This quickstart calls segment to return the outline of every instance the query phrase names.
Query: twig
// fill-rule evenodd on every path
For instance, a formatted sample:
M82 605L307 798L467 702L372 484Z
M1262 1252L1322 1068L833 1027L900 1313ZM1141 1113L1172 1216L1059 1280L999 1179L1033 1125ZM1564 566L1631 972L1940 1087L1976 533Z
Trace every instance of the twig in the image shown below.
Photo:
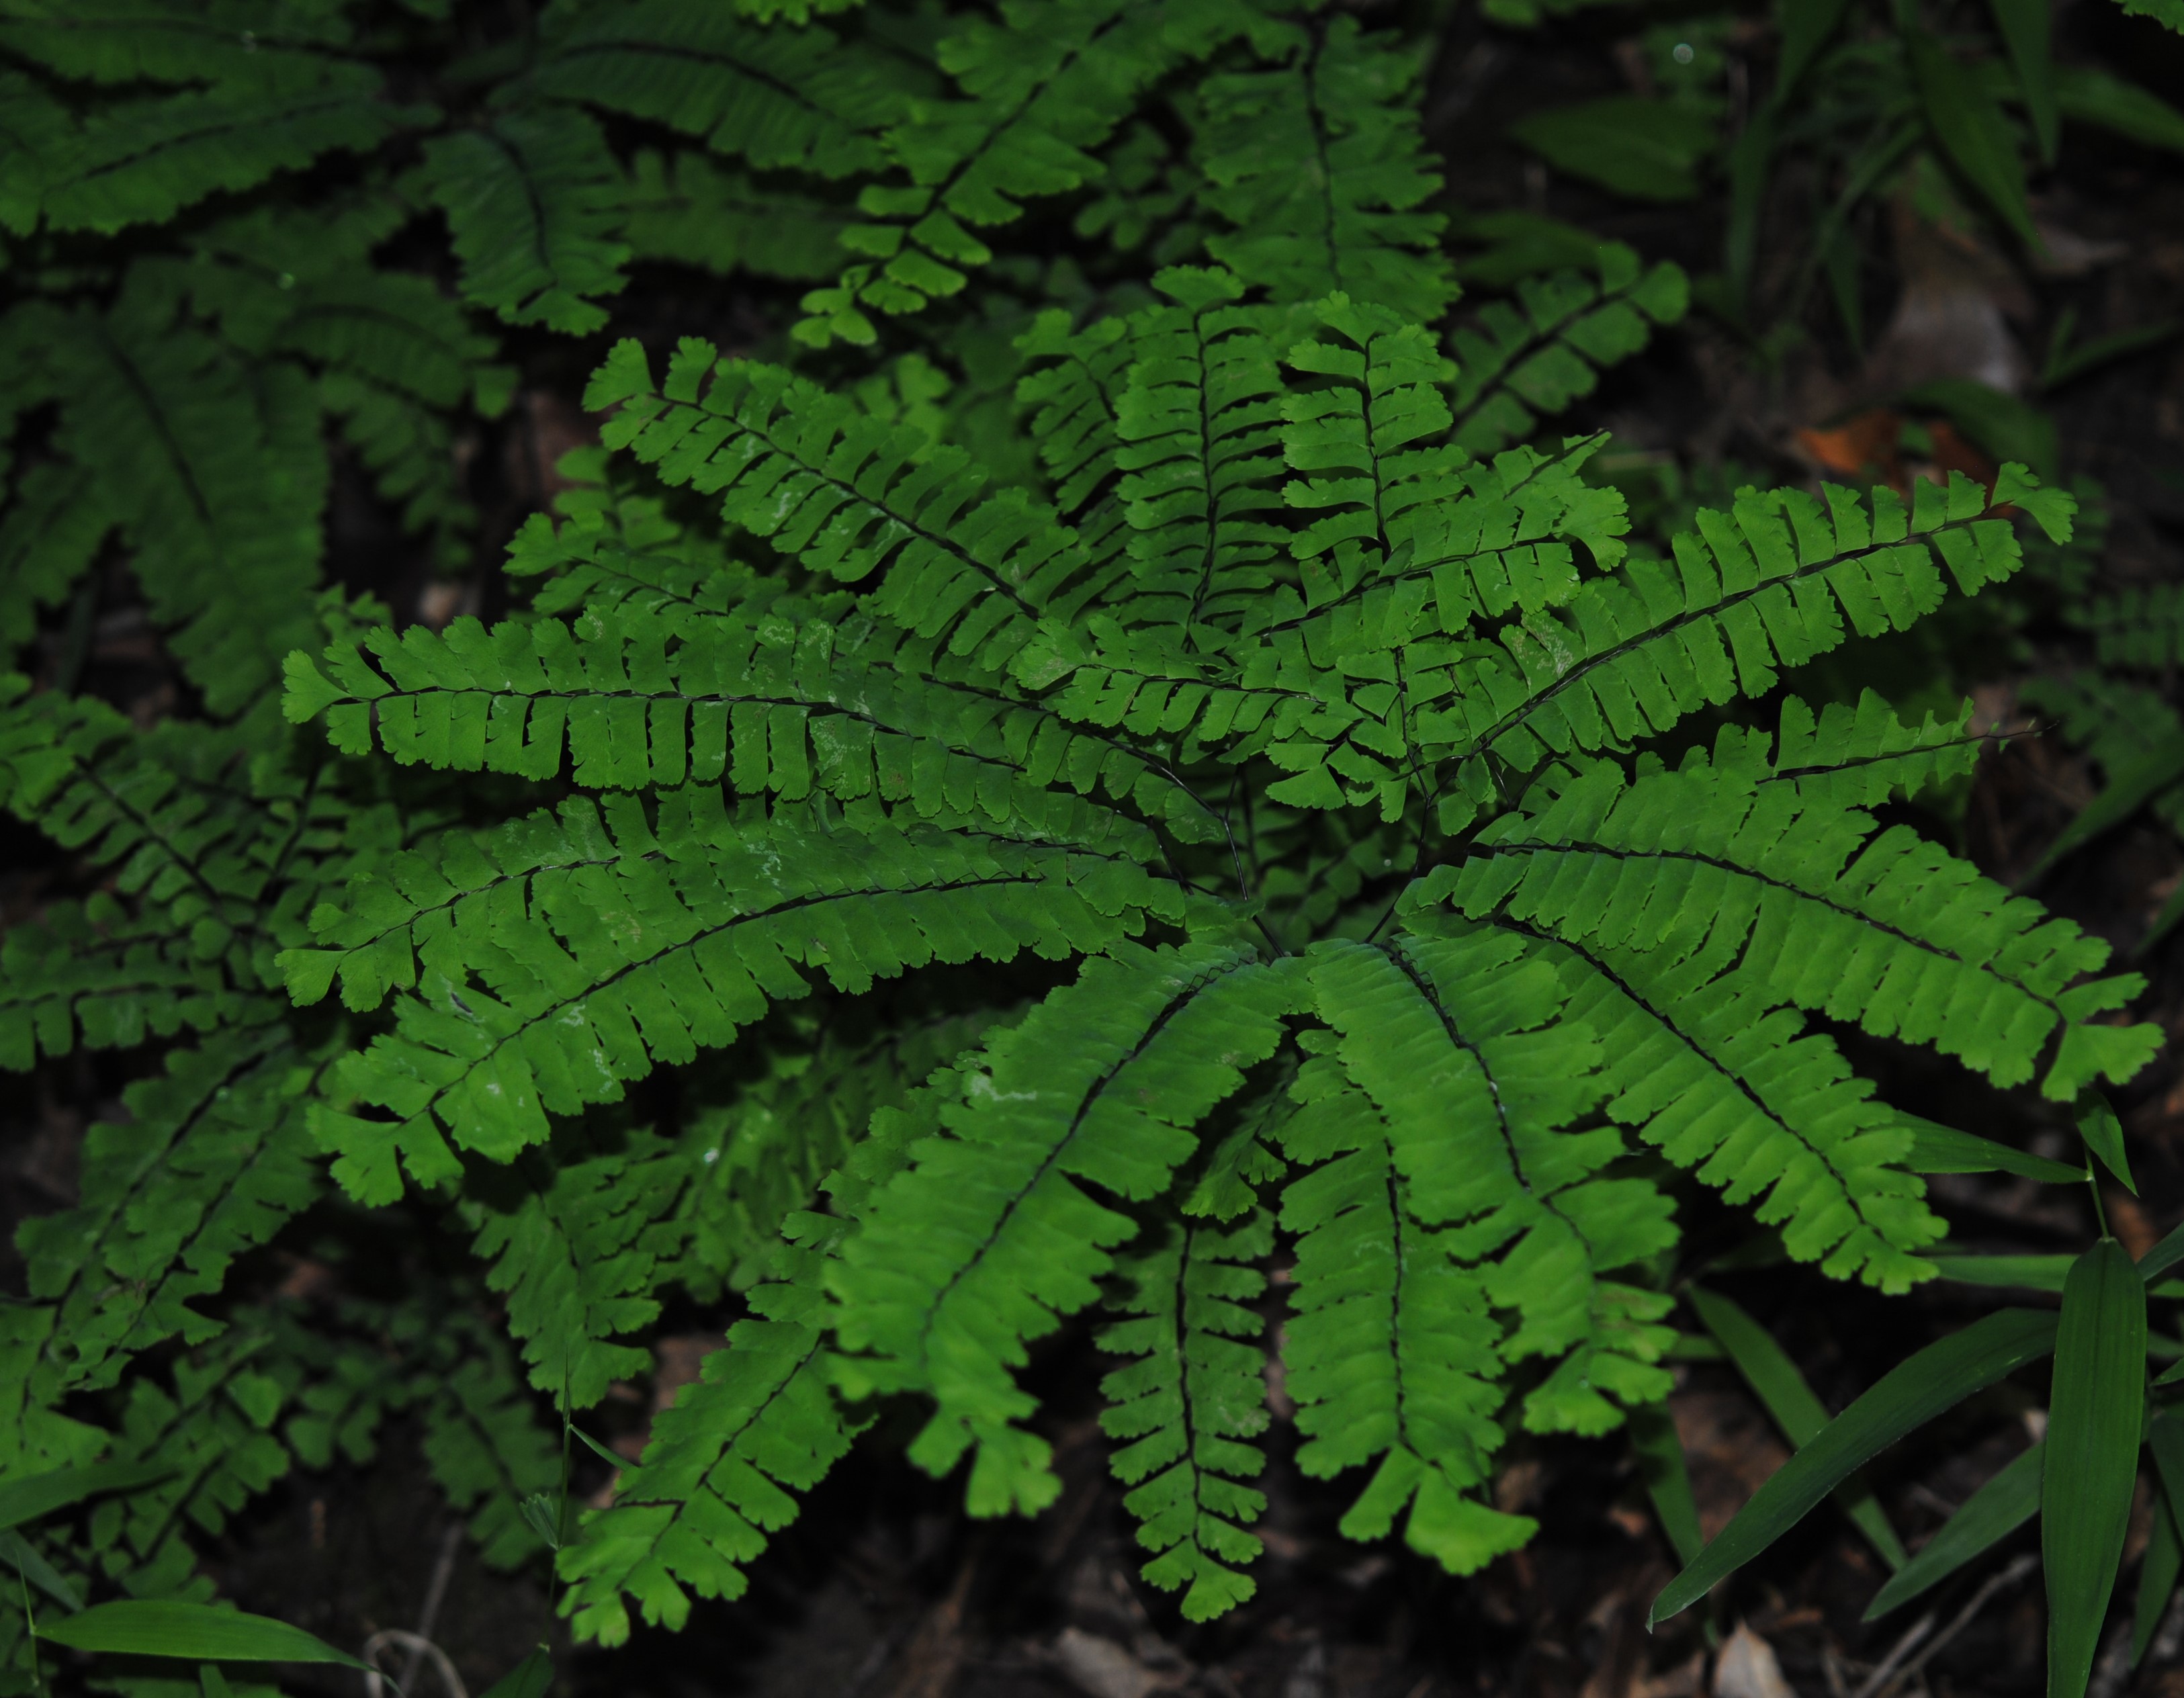
M443 1651L431 1641L407 1630L390 1628L374 1633L365 1643L361 1656L368 1666L365 1677L369 1698L384 1698L388 1679L377 1667L379 1652L393 1645L408 1649L413 1659L427 1658L442 1681L448 1698L469 1698L467 1689Z
M1922 1618L1859 1688L1854 1698L1880 1698L1899 1681L1916 1674L1925 1663L1967 1628L1995 1595L2024 1578L2038 1567L2039 1557L2029 1552L2016 1558L2003 1570L1987 1579L1942 1632L1927 1640L1925 1630L1930 1627L1932 1617Z
M445 1532L415 1632L418 1643L412 1646L404 1668L400 1685L404 1693L411 1690L421 1668L464 1532L460 1522L450 1523Z

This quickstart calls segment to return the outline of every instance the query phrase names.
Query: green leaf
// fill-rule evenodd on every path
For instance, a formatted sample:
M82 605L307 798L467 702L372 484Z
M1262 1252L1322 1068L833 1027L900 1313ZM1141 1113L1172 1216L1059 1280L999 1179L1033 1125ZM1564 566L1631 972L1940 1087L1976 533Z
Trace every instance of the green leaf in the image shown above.
M2086 65L2063 67L2057 77L2059 106L2063 114L2076 121L2094 125L2148 146L2184 153L2184 114L2140 85Z
M2083 1183L2087 1177L2086 1170L2016 1150L2008 1145L1914 1116L1903 1115L1900 1119L1913 1134L1913 1148L1902 1160L1902 1165L1912 1172L1926 1174L2005 1172L2053 1183Z
M31 1584L35 1584L71 1612L83 1609L82 1601L71 1584L33 1547L14 1529L0 1530L0 1560L14 1564Z
M1773 99L1777 105L1786 103L1821 50L1837 31L1848 10L1849 0L1784 0L1781 10L1781 42Z
M2134 1612L2131 1659L2134 1668L2142 1662L2184 1565L2184 1540L2180 1540L2175 1511L2175 1502L2169 1490L2166 1473L2162 1472L2153 1495L2153 1524L2148 1547L2142 1557ZM2156 1428L2176 1421L2174 1411L2163 1411L2152 1425ZM2158 1441L2153 1445L2158 1460L2160 1448Z
M2150 1283L2156 1276L2184 1260L2184 1226L2181 1226L2159 1241L2142 1257L2137 1264L2142 1278Z
M521 1663L488 1688L480 1698L543 1698L551 1687L554 1672L550 1655L543 1645L535 1648Z
M1942 1278L1971 1285L2063 1293L2076 1258L2066 1254L2029 1254L1991 1255L1937 1254L1926 1257ZM2150 1295L2167 1299L2184 1298L2184 1282L2171 1280L2151 1288ZM2142 1267L2141 1271L2150 1284L2154 1276Z
M1627 1420L1633 1450L1663 1528L1680 1560L1688 1563L1699 1554L1704 1541L1685 1452L1673 1419L1665 1404L1651 1404L1630 1411Z
M1547 109L1530 114L1510 126L1509 134L1563 171L1632 198L1659 203L1694 199L1699 192L1698 167L1714 150L1718 136L1714 121L1704 114L1662 100L1624 94Z
M2058 1319L2050 1312L2010 1308L1989 1316L1906 1359L1835 1419L1823 1433L1769 1479L1741 1512L1660 1595L1649 1614L1649 1625L1669 1618L1701 1598L1712 1586L1768 1548L1840 1483L1873 1456L1951 1406L2054 1349Z
M2076 1127L2087 1149L2136 1196L2137 1189L2130 1172L2120 1125L2111 1105L2098 1088L2089 1088L2080 1096L2076 1109Z
M2052 49L2051 0L1990 0L1996 23L2006 45L2031 120L2042 162L2053 163L2060 126L2055 67Z
M2058 1333L2042 1495L2042 1552L2049 1606L2048 1698L2080 1698L2086 1688L2120 1558L2130 1514L2142 1414L2146 1336L2145 1286L2126 1251L2114 1239L2103 1239L2081 1257L2065 1288Z
M520 1507L524 1520L551 1550L560 1549L560 1515L554 1500L543 1492L532 1494L522 1500Z
M231 1662L331 1662L366 1672L367 1665L299 1628L273 1618L187 1601L131 1600L95 1606L41 1633L40 1637L79 1651Z
M2118 760L2106 770L2107 784L2072 820L2038 861L2032 876L2036 877L2082 845L2126 821L2147 803L2184 778L2184 742L2159 743L2134 757Z
M2023 169L2008 124L1993 97L1970 72L1957 62L1935 37L1916 28L1906 28L1904 40L1928 128L1942 152L2014 232L2029 245L2037 246L2038 239L2026 202Z
M2023 461L2043 479L2053 481L2059 472L2059 442L2056 423L2047 412L2016 397L1968 378L1936 378L1900 392L1897 398L1902 405L1941 412L1978 447L1999 461Z
M1796 1366L1769 1333L1730 1299L1693 1285L1688 1295L1699 1317L1719 1342L1794 1447L1802 1450L1824 1432L1828 1422L1827 1411ZM1868 1484L1854 1474L1834 1488L1837 1501L1892 1570L1903 1567L1907 1557L1903 1546Z
M2037 1442L2003 1467L1967 1500L1910 1561L1887 1582L1869 1606L1862 1619L1869 1622L1915 1598L1985 1552L2031 1518L2039 1508L2044 1444Z
M37 1519L89 1496L108 1492L131 1490L174 1473L172 1465L142 1461L107 1463L64 1469L0 1485L0 1528L13 1528Z

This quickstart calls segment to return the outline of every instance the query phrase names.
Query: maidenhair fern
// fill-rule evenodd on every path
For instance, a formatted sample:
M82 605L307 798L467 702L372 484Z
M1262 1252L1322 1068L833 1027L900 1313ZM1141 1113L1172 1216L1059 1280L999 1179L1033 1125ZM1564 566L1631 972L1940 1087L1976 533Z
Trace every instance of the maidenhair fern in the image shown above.
M1623 251L1458 308L1418 123L1420 45L1316 8L1198 0L1017 0L989 14L894 6L554 5L532 34L390 93L359 15L298 5L238 30L222 5L51 8L0 3L18 154L0 218L42 254L0 324L0 395L24 427L0 537L0 626L26 659L0 710L0 800L88 871L0 949L0 1062L19 1071L96 1049L132 1072L75 1206L25 1228L29 1301L0 1308L0 1480L103 1457L164 1470L33 1534L41 1562L144 1597L204 1589L190 1547L287 1467L368 1454L385 1415L416 1411L431 1462L490 1561L525 1561L543 1541L518 1507L555 1478L553 1405L577 1417L646 1370L665 1304L706 1305L728 1335L554 1557L577 1633L609 1644L743 1588L769 1536L883 1410L915 1411L909 1461L962 1478L973 1514L1039 1511L1060 1489L1024 1367L1058 1336L1106 1354L1105 1430L1156 1584L1201 1618L1251 1597L1269 1365L1279 1352L1306 1470L1346 1495L1343 1526L1469 1573L1531 1533L1490 1489L1513 1434L1602 1435L1661 1399L1679 1216L1708 1187L1828 1273L1898 1292L1933 1271L1913 1121L1876 1098L1816 1018L1917 1044L2059 1101L2132 1074L2153 1047L2098 944L1875 809L1970 765L1968 726L1780 691L1791 668L2010 576L2029 528L2067 537L2073 504L2011 466L1993 487L1742 491L1655 556L1628 548L1622 498L1588 472L1603 438L1541 426L1684 309L1682 276ZM777 332L755 354L616 342L584 398L599 430L507 548L509 617L407 625L320 582L326 490L347 466L452 564L481 522L462 476L537 337L599 329L638 263L733 270ZM128 564L194 716L144 725L86 694L77 639ZM338 1278L370 1231L442 1267L398 1303L241 1281L244 1253L270 1244ZM374 24L451 53L422 5Z

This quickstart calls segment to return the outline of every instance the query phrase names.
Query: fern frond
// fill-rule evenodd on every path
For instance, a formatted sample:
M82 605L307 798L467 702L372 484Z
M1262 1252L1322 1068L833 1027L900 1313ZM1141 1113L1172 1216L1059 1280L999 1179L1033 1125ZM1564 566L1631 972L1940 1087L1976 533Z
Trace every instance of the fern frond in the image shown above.
M116 522L142 563L140 576L157 621L170 628L171 646L216 712L234 713L278 675L281 655L313 636L312 595L321 547L319 520L329 474L319 441L317 403L305 371L284 361L248 364L209 336L176 322L178 279L148 264L131 270L112 309L61 312L38 303L19 309L23 333L36 339L40 389L63 404L54 445L89 475L100 508Z
M1597 280L1572 270L1519 282L1515 303L1492 301L1451 339L1459 375L1451 387L1451 402L1457 420L1452 440L1474 454L1490 454L1530 436L1544 417L1552 417L1596 387L1601 370L1641 352L1656 328L1680 323L1688 308L1689 284L1680 268L1666 260L1646 268L1634 251L1618 242L1600 248Z
M452 1508L468 1517L467 1528L482 1559L496 1567L511 1568L540 1550L540 1539L524 1519L519 1506L535 1493L553 1493L560 1482L557 1449L538 1418L506 1342L489 1329L435 1316L434 1327L448 1328L454 1361L434 1378L425 1402L424 1455Z
M1289 27L1283 63L1271 69L1211 75L1204 81L1194 160L1205 181L1200 201L1232 228L1206 238L1208 252L1277 302L1301 303L1338 292L1424 325L1436 321L1457 292L1450 264L1440 247L1443 215L1420 209L1442 182L1429 165L1415 103L1424 63L1418 51L1364 32L1353 17L1337 15Z
M1475 1272L1459 1267L1411 1213L1384 1120L1331 1055L1332 1034L1306 1033L1302 1041L1312 1049L1293 1088L1300 1111L1282 1126L1281 1140L1291 1160L1312 1168L1284 1188L1279 1220L1297 1239L1291 1309L1284 1348L1286 1386L1296 1404L1300 1467L1317 1478L1381 1458L1372 1480L1340 1524L1346 1535L1382 1537L1408 1506L1407 1540L1456 1572L1468 1572L1529 1539L1534 1523L1495 1511L1472 1498L1499 1443L1496 1328Z
M261 1244L321 1192L316 1152L304 1132L302 1096L327 1058L299 1053L280 1023L227 1029L169 1055L165 1072L126 1087L121 1098L130 1120L95 1125L87 1132L82 1196L77 1208L26 1222L19 1232L31 1297L56 1311L55 1336L36 1372L41 1398L113 1385L132 1356L175 1336L194 1344L221 1333L225 1322L190 1306L218 1292L235 1257Z
M831 178L878 174L889 161L880 133L908 117L915 102L933 92L930 71L867 35L850 47L824 27L755 29L738 8L706 4L703 0L639 0L639 3L572 12L561 29L550 30L533 77L540 92L656 122L700 140L713 153L741 158L757 170L794 169Z
M1421 743L1441 743L1460 761L1488 751L1524 771L1554 754L1616 747L1664 729L1698 707L1772 688L1779 671L1841 644L1849 629L1867 636L1903 627L1939 604L1945 590L1936 554L1967 594L2010 575L2021 559L2014 531L1993 509L2012 499L2027 504L2052 531L2068 533L2068 498L2039 489L2020 468L2006 468L1992 504L1979 486L1958 476L1947 491L1921 482L1910 510L1885 488L1873 493L1870 510L1839 486L1827 486L1829 511L1797 491L1742 497L1730 515L1702 509L1695 530L1675 538L1674 564L1635 559L1579 587L1564 615L1541 614L1502 629L1496 643L1468 645L1453 652L1448 706L1423 707L1414 720ZM1475 808L1483 791L1444 808Z
M632 159L624 237L636 259L668 259L726 276L741 270L771 277L810 281L830 276L839 264L839 234L854 216L850 209L792 190L762 184L748 174L719 165L700 152L687 149L668 156L647 149Z
M621 292L629 249L617 237L626 195L621 170L595 120L571 107L538 105L497 114L488 125L435 137L424 147L421 185L446 214L461 270L462 294L512 324L538 324L566 334L582 335L601 327L608 315L593 298Z
M114 868L112 887L81 903L56 901L36 921L12 929L0 949L0 1066L20 1069L78 1045L120 1047L183 1030L261 1022L277 1014L261 954L270 941L265 905L287 877L307 871L294 855L300 843L346 811L307 793L269 801L251 793L239 768L244 738L170 725L142 735L103 702L41 695L0 709L0 803L59 845Z
M878 334L864 309L900 315L957 292L993 252L972 231L1013 223L1028 199L1074 191L1100 175L1102 167L1089 150L1102 144L1132 112L1140 94L1172 68L1260 26L1256 14L1231 0L1006 0L997 19L974 18L939 45L939 59L967 97L921 105L887 133L887 151L909 180L906 185L868 187L860 204L876 221L847 229L844 244L872 263L850 266L838 287L808 295L798 338L822 347L834 337L868 344Z
M281 64L292 56L315 57L317 50L345 44L350 28L337 8L298 0L14 0L0 25L0 47L68 78L106 86L148 81L173 83L249 81L266 74L266 63Z
M1808 804L1699 765L1627 782L1610 764L1588 765L1536 812L1514 812L1482 829L1450 893L1466 913L1502 912L1607 946L1738 956L1735 971L1781 1000L1858 1022L1875 1034L1932 1044L2008 1086L2032 1077L2050 1041L2042 1091L2066 1100L2096 1077L2129 1077L2149 1053L2147 1032L2101 1025L2094 1019L2137 994L2135 976L2076 983L2106 961L2108 945L1998 886L1903 826L1875 832L1870 816L1839 807Z
M30 468L15 482L0 513L0 652L11 654L34 636L39 610L58 606L88 568L113 527L113 519L96 504L90 473L79 465L51 462Z
M1110 856L833 821L785 806L769 820L730 818L716 787L698 786L664 796L656 821L628 799L576 799L480 840L451 835L434 855L397 863L346 912L323 909L314 926L329 948L287 950L280 958L292 993L305 1002L323 996L337 973L351 1006L370 1007L402 986L394 1027L342 1064L342 1091L397 1117L371 1120L320 1104L313 1125L337 1157L334 1176L361 1200L399 1195L398 1156L417 1183L433 1186L455 1176L454 1145L503 1162L547 1136L546 1115L621 1100L626 1083L725 1042L776 1000L807 995L806 963L846 992L934 960L1006 960L1027 947L1050 957L1114 944L1173 899L1133 862Z
M1149 1583L1168 1591L1188 1586L1181 1607L1187 1619L1204 1621L1251 1598L1256 1585L1235 1568L1256 1560L1262 1547L1246 1529L1265 1510L1264 1494L1239 1482L1257 1477L1265 1459L1250 1441L1267 1428L1265 1352L1256 1343L1266 1323L1245 1305L1262 1295L1267 1281L1250 1263L1262 1260L1273 1247L1273 1218L1256 1209L1234 1227L1167 1222L1153 1245L1121 1258L1117 1269L1128 1290L1108 1306L1134 1317L1106 1327L1098 1336L1101 1350L1139 1359L1104 1378L1101 1427L1111 1439L1131 1440L1111 1458L1114 1473L1132 1487L1123 1507L1139 1521L1139 1542L1155 1554L1140 1572Z
M401 129L428 122L437 114L429 107L398 107L388 102L378 72L354 60L296 53L265 53L248 76L226 79L211 87L117 100L100 106L69 132L49 136L40 203L44 221L53 230L112 233L132 225L164 220L216 192L250 189L279 171L301 170L329 151L369 151Z
M2104 666L2141 671L2163 671L2184 661L2184 587L2159 584L2133 587L2092 599L2070 616L2094 636L2097 659Z
M759 1278L777 1250L779 1224L814 1195L822 1181L850 1157L876 1112L904 1105L911 1089L971 1046L996 1016L982 1012L921 1021L873 1037L856 1038L827 1028L809 1046L777 1046L767 1077L738 1083L727 1103L700 1106L687 1116L682 1144L692 1175L678 1214L691 1239L675 1281L702 1299L724 1286L742 1291Z
M1666 1343L1627 1324L1665 1314L1668 1299L1602 1279L1602 1275L1641 1263L1675 1242L1667 1200L1646 1180L1603 1176L1625 1148L1613 1127L1574 1130L1602 1096L1602 1058L1585 1025L1563 1018L1568 991L1552 966L1520 938L1484 927L1400 934L1386 949L1330 943L1316 945L1312 979L1321 1015L1342 1038L1337 1053L1348 1076L1379 1107L1407 1212L1445 1255L1476 1267L1483 1300L1518 1317L1514 1330L1495 1347L1504 1365L1540 1356L1556 1369L1525 1400L1524 1424L1533 1430L1607 1431L1622 1418L1603 1393L1635 1405L1665 1395L1669 1382L1652 1364Z
M1243 1084L1241 1070L1273 1053L1294 992L1294 977L1241 949L1201 944L1089 960L1073 985L1050 995L1021 1024L990 1040L942 1120L948 1133L916 1145L911 1165L882 1192L827 1274L837 1303L838 1379L851 1398L913 1389L931 1395L938 1408L909 1451L920 1467L942 1474L975 1447L967 1501L976 1516L1044 1506L1058 1489L1045 1442L1016 1424L1035 1406L1010 1372L1026 1360L1025 1345L1089 1303L1134 1223L1087 1194L1083 1181L1129 1201L1156 1196L1192 1150L1197 1121Z
M1261 593L1284 574L1278 564L1283 528L1256 515L1279 512L1281 496L1271 485L1280 473L1281 381L1264 312L1235 306L1243 285L1228 273L1175 269L1159 274L1155 283L1178 303L1133 320L1128 378L1115 402L1115 465L1123 474L1116 491L1128 526L1129 587L1126 600L1112 591L1102 600L1125 625L1161 624L1181 627L1186 643L1195 625L1233 631Z
M544 619L485 629L465 617L442 633L373 632L363 648L328 649L325 670L292 658L287 711L298 720L323 712L336 747L359 754L379 746L404 763L550 779L564 767L584 787L620 789L722 782L738 793L799 801L821 794L865 810L883 804L944 827L991 831L1150 859L1157 849L1145 829L1092 796L1134 804L1189 840L1205 840L1218 826L1192 790L1118 738L1074 729L1044 704L1013 702L991 687L933 676L948 665L934 647L857 619L839 628L807 604L777 597L775 583L718 616L675 597L646 595L662 616L612 612L602 595L575 629ZM634 593L645 568L625 555L593 552L585 560L595 584L614 564L624 593Z
M506 1296L509 1330L521 1344L534 1389L567 1397L571 1409L590 1407L605 1395L610 1381L638 1376L650 1366L649 1351L616 1339L646 1327L659 1313L659 1267L675 1259L685 1232L676 1204L691 1177L688 1157L651 1132L627 1132L591 1150L579 1131L571 1130L549 1151L527 1155L504 1169L482 1169L471 1176L464 1212L475 1233L474 1251L488 1264L487 1283Z
M943 1066L899 1107L879 1107L863 1138L821 1188L831 1197L832 1213L794 1212L784 1221L768 1278L748 1294L752 1315L731 1328L727 1347L706 1356L699 1375L657 1419L638 1467L624 1472L612 1506L585 1518L580 1537L558 1560L569 1589L562 1606L579 1635L610 1645L625 1642L631 1628L623 1595L635 1598L647 1623L678 1627L688 1617L691 1589L705 1597L738 1597L749 1584L742 1569L763 1549L766 1535L793 1520L797 1506L788 1493L810 1489L846 1450L855 1428L837 1404L827 1353L826 1265L866 1215L876 1194L902 1170L915 1144L939 1133L940 1105L960 1096L963 1077Z
M866 587L864 609L997 675L1032 637L1039 617L1072 611L1067 592L1087 564L1072 533L1047 509L1011 492L986 498L982 476L960 449L931 449L914 431L889 424L775 367L716 359L711 345L686 339L656 392L640 348L624 342L587 393L588 406L620 408L601 433L609 448L626 448L668 483L721 496L723 518L766 539L816 575Z

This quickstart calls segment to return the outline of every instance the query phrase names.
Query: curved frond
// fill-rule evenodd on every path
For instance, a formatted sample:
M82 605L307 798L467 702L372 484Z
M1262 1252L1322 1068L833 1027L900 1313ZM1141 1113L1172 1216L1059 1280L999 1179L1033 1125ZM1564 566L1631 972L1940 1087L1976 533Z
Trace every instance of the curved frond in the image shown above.
M593 298L617 293L627 281L621 270L630 250L617 237L625 199L621 170L595 120L574 109L541 105L501 114L487 125L435 137L423 149L422 181L432 200L445 211L461 268L463 295L513 324L537 324L571 335L600 328L608 316Z
M916 1389L939 1406L909 1453L928 1473L944 1473L974 1449L967 1500L974 1515L1044 1507L1058 1489L1045 1442L1017 1425L1034 1405L1012 1378L1026 1345L1090 1302L1136 1224L1089 1193L1087 1184L1127 1202L1156 1196L1195 1147L1197 1121L1244 1083L1241 1069L1273 1053L1293 993L1293 977L1240 948L1196 944L1089 961L1074 984L1050 996L1022 1023L991 1040L967 1074L961 1100L941 1111L946 1133L917 1144L910 1166L875 1197L863 1226L828 1272L843 1356L836 1374L851 1397Z
M1206 182L1198 198L1231 229L1207 237L1206 250L1276 302L1301 303L1335 292L1392 309L1410 322L1437 320L1458 291L1440 241L1446 218L1422 209L1442 183L1429 165L1416 105L1424 58L1418 50L1363 31L1354 17L1339 14L1290 27L1282 62L1268 69L1218 74L1206 78L1193 156Z
M1158 1228L1155 1243L1121 1258L1117 1269L1128 1290L1108 1306L1132 1317L1104 1328L1098 1340L1106 1351L1139 1359L1104 1378L1101 1427L1111 1439L1131 1440L1112 1456L1113 1472L1132 1488L1123 1505L1139 1522L1138 1542L1156 1555L1140 1570L1147 1582L1168 1591L1188 1586L1181 1607L1187 1620L1205 1621L1251 1599L1256 1585L1236 1569L1256 1560L1262 1547L1247 1528L1266 1508L1264 1495L1244 1484L1263 1469L1264 1456L1249 1442L1268 1428L1262 1317L1245 1306L1262 1295L1267 1281L1254 1267L1273 1247L1273 1217L1256 1209L1232 1227L1172 1221Z

